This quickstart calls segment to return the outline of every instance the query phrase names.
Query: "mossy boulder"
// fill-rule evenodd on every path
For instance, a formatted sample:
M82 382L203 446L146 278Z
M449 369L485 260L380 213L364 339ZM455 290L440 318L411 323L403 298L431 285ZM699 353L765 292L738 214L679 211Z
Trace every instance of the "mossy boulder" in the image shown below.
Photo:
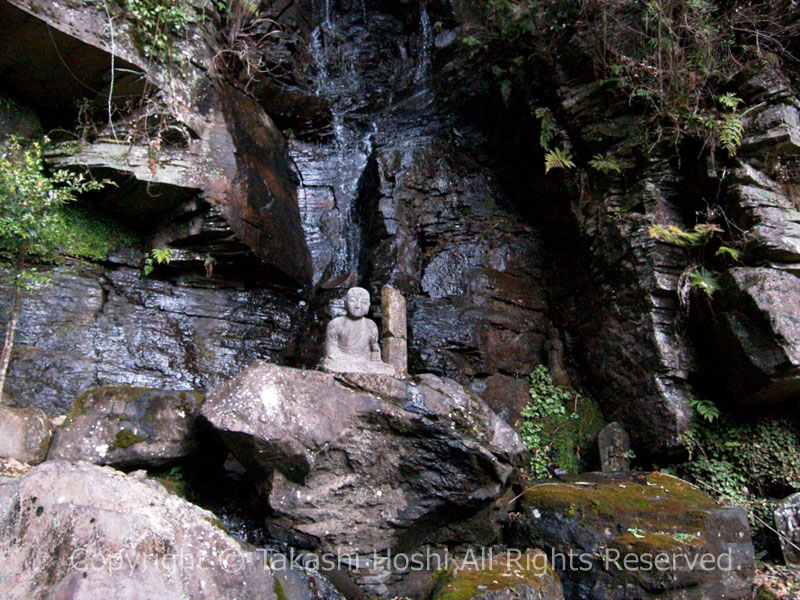
M427 598L434 600L562 600L564 597L559 577L548 564L547 556L539 550L528 550L524 552L516 551L473 555L462 563L462 567L439 572L433 577Z
M562 576L566 597L615 599L660 597L673 599L748 598L754 567L754 552L746 515L742 509L721 506L694 486L674 477L654 472L650 473L587 473L556 482L537 484L526 490L519 501L517 518L512 521L509 544L519 547L541 547L548 551L553 566Z
M196 448L195 431L195 417L204 400L203 394L191 391L167 391L129 386L107 386L90 389L76 399L66 420L56 432L48 459L83 460L97 464L128 468L137 467L159 468L175 462L193 452Z

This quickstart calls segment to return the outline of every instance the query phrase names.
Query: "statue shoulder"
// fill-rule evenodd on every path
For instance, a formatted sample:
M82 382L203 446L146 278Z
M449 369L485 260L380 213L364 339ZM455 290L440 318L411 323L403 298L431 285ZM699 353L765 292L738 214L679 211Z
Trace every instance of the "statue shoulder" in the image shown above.
M327 326L326 331L333 332L337 331L342 328L346 320L346 317L340 316L334 318L329 322Z

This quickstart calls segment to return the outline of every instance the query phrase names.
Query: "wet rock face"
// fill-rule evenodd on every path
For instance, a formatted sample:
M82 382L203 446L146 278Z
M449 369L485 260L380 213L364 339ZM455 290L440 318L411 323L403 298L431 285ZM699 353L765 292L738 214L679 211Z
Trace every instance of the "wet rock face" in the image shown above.
M24 296L16 341L5 389L15 404L41 408L51 415L68 413L75 399L87 389L99 385L130 385L163 389L201 389L215 384L239 371L256 357L279 362L294 340L294 325L302 309L297 298L285 290L270 288L244 290L217 287L196 278L177 284L143 276L138 268L119 264L107 268L62 266L53 269L52 284ZM10 293L2 292L0 296L0 315L7 318Z
M425 543L490 543L499 531L492 524L492 503L512 482L516 468L526 461L526 449L517 435L476 397L451 380L425 375L410 383L389 376L362 374L339 375L285 368L258 361L211 393L200 412L247 470L273 514L271 528L289 532L289 539L300 540L309 547L369 557L374 552L415 548ZM398 577L383 567L371 573L369 567L355 573L374 594L387 594Z
M492 174L468 157L469 147L445 136L420 139L411 147L403 143L389 144L378 152L379 184L375 198L365 207L365 239L369 246L367 257L372 286L384 281L400 289L408 299L409 355L411 371L429 371L467 381L496 373L527 374L541 361L545 303L540 237L536 229L523 223L514 213L497 205L503 201L503 193L492 181Z
M518 547L542 547L551 556L559 556L552 563L563 579L565 597L608 599L647 598L657 595L682 600L710 598L746 599L750 597L754 562L754 551L746 515L742 509L722 507L692 486L678 479L658 473L586 473L563 482L539 484L528 488L520 500L518 521L512 523L510 545ZM654 562L657 555L669 557L661 563Z
M76 399L66 422L57 429L48 454L48 460L79 460L122 468L159 468L186 457L196 449L195 417L204 399L198 392L177 392L154 390L129 386L110 386L89 390Z
M158 482L132 478L120 472L88 464L54 461L38 466L20 478L0 480L0 579L5 595L11 600L52 597L79 598L112 597L140 597L173 599L190 597L295 600L327 599L334 600L341 598L324 579L299 570L283 571L271 569L265 556L229 537L215 515L168 493Z

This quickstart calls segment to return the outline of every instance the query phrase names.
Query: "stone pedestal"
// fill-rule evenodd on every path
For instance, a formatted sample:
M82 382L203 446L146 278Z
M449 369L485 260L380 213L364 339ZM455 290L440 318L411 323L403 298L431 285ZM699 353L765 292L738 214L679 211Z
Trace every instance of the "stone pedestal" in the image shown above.
M400 292L390 285L384 285L381 292L381 310L382 314L381 337L381 343L382 357L384 361L394 366L396 377L406 377L408 373L407 362L407 334L406 301Z

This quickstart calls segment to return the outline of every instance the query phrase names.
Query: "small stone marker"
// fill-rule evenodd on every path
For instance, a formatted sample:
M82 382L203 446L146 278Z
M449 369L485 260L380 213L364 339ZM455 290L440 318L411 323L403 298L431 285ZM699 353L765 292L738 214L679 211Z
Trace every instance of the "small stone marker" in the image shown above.
M606 472L629 471L630 467L629 453L630 449L630 441L629 436L623 427L618 422L612 422L602 429L598 435L598 442L601 464L601 471Z
M382 338L381 347L384 361L394 366L397 377L407 377L407 309L406 300L398 290L389 285L383 285L381 292L382 330Z
M796 493L789 496L780 502L774 513L774 517L776 528L780 533L780 539L781 547L786 565L792 567L800 567L800 493Z

